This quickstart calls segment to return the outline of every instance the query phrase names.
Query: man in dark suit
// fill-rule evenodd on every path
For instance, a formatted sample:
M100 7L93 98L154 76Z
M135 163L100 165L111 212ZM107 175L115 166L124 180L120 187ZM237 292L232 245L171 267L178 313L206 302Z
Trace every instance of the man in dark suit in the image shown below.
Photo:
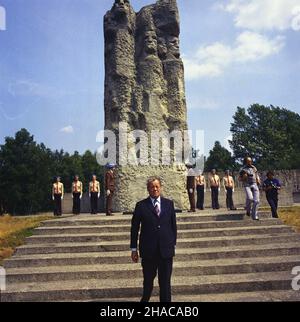
M144 280L143 287L143 296L141 302L149 302L153 289L153 283L158 271L158 275L160 290L160 302L171 303L171 279L177 236L177 232L176 215L173 201L161 197L161 191L162 187L160 178L156 177L151 177L147 183L147 188L149 193L149 197L141 202L137 203L132 220L131 235L131 241L132 259L134 263L138 263L139 257L137 249L138 239L138 235L141 227L141 232L139 242L140 257L142 258L142 264Z

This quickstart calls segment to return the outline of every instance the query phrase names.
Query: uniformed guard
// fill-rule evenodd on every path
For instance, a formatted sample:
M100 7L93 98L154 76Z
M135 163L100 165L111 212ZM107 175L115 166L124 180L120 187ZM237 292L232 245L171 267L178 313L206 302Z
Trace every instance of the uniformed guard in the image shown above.
M245 189L246 197L246 204L247 216L252 216L252 220L259 220L258 210L260 201L260 190L259 192L260 179L257 168L253 164L252 158L246 157L244 160L244 167L241 169L239 179L243 184Z
M115 190L115 172L114 174L115 165L113 164L109 164L108 163L107 168L108 169L105 176L105 180L106 200L106 215L108 216L112 216L112 203L113 197Z
M83 194L83 185L81 181L80 182L79 177L80 176L76 175L72 184L72 189L73 207L73 214L78 215L80 214L81 210L81 201Z
M264 190L266 193L266 197L272 211L272 217L274 218L278 218L278 212L277 214L278 206L278 199L279 193L281 189L281 184L279 180L275 178L274 177L274 172L270 170L267 174L267 178L264 182L263 186Z
M223 186L225 191L226 197L226 205L228 210L236 210L233 200L233 194L235 190L235 183L233 178L231 175L229 170L226 170L225 175L225 176L223 179Z
M206 189L206 180L204 175L203 173L198 176L196 176L196 180L197 198L197 209L202 210L204 210L204 200Z
M220 178L217 174L217 173L216 169L213 169L209 177L209 183L211 192L212 206L213 209L220 209L219 201L220 183L221 185Z
M61 216L62 214L62 201L64 197L64 186L62 182L61 184L61 178L59 177L57 177L55 182L52 187L52 198L54 202L54 216Z
M97 177L98 176L94 175L92 176L92 180L89 185L89 193L91 204L91 214L97 214L98 212L98 200L100 196L100 184L98 180L97 182Z
M186 165L187 169L187 177L186 188L188 193L190 205L190 209L189 212L196 212L196 203L195 199L196 183L195 177L196 175L194 170L194 166L190 164L188 164Z

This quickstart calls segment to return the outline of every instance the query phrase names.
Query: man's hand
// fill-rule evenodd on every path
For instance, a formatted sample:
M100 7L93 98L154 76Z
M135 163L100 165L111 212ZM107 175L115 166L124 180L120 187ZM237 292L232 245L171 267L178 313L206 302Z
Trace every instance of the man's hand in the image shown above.
M194 190L193 189L189 189L189 193L192 194L194 193Z
M131 258L134 263L138 263L139 259L139 256L137 251L132 251Z
M107 196L110 196L111 192L110 190L107 190L106 194L107 192Z

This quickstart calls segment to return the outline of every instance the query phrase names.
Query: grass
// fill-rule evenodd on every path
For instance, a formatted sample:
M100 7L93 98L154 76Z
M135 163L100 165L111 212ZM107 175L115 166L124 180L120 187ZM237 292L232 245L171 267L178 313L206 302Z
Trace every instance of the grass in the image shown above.
M40 226L41 222L53 218L53 216L45 215L41 215L21 217L14 217L7 215L0 218L0 265L2 265L4 259L11 257L17 247L25 243L25 238L31 236L34 229Z
M294 206L296 207L286 208L280 208L279 212L279 216L282 221L287 225L292 226L296 231L300 233L300 206Z

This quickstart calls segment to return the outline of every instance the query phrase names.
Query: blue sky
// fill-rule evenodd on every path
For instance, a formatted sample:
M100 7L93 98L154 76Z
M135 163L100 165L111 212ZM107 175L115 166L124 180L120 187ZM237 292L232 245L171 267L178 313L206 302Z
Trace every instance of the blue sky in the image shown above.
M103 105L104 77L103 16L111 7L114 0L0 0L0 57L0 144L6 136L13 136L15 132L24 127L30 131L38 142L43 142L52 149L63 149L70 152L97 149L96 136L97 132L102 129L104 124ZM181 19L181 50L185 65L189 125L191 130L201 129L205 131L205 148L206 154L211 149L215 141L219 140L224 145L230 134L230 123L237 106L247 107L253 103L281 106L300 113L300 41L300 0L178 0ZM136 12L143 6L154 2L154 0L130 0ZM6 30L1 30L2 11L6 11Z

